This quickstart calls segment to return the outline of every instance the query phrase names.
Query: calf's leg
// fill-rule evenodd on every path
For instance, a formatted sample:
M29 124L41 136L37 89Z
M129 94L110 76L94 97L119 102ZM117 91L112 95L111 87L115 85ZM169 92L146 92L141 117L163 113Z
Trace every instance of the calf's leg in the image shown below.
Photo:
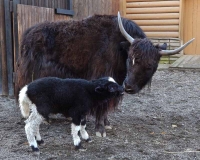
M27 139L31 148L32 148L32 151L40 153L39 152L39 151L37 143L35 137L36 135L36 138L39 138L38 133L39 129L39 126L43 120L43 117L37 112L36 107L37 106L33 105L31 107L32 112L29 117L25 122L26 123L25 128L26 136L27 134Z
M44 141L43 141L39 132L39 126L37 129L36 138L37 144L40 145L44 144Z
M76 150L86 150L84 149L86 148L82 147L80 138L78 134L79 130L80 132L81 126L81 115L80 117L76 117L74 118L73 116L72 121L71 128L71 132L73 139L73 140L75 147Z
M86 125L86 116L83 116L81 119L81 126L80 131L81 137L85 140L87 141L85 142L91 142L92 141L89 136L86 130L85 131Z

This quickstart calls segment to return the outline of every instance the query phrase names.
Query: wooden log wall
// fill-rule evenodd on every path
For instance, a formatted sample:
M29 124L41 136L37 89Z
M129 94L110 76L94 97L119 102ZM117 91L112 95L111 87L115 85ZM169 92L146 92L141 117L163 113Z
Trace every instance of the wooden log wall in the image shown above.
M173 38L179 38L179 26L180 20L179 22L180 16L180 0L129 0L122 0L121 4L123 9L123 15L124 17L135 21L145 32L148 37L161 37L168 38L166 37Z
M176 48L180 46L181 42L180 37L180 33L181 13L180 15L182 0L120 0L120 10L123 16L124 17L131 20L135 21L143 30L147 36L147 37L151 39L154 44L160 44L167 43L168 45L167 49L171 50ZM173 63L179 56L175 55L177 56L166 56L162 57L160 63L168 64L169 63Z

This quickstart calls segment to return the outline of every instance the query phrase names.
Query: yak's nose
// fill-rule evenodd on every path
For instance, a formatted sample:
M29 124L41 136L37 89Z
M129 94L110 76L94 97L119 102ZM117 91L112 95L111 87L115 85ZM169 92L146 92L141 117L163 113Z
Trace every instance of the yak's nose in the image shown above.
M133 94L137 93L137 89L133 86L130 85L125 82L124 84L125 92L127 92L129 94Z

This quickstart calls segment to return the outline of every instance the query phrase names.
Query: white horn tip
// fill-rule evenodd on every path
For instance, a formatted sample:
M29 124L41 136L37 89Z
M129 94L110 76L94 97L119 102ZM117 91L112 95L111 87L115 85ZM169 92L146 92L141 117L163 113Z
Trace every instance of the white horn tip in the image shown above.
M120 12L118 10L118 16L120 16Z

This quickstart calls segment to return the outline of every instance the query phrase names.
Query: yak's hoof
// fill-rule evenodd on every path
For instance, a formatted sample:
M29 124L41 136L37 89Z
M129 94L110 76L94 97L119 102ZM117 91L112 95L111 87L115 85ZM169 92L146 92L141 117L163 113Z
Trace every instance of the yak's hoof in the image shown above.
M104 127L106 128L104 129L108 130L112 130L112 126L108 125Z
M96 133L96 136L101 137L106 137L106 134L104 125L100 124L97 124L95 129Z
M40 145L44 145L44 141L42 140L38 141L40 140L37 140L37 144Z
M92 141L91 137L90 139L89 137L86 141L87 143L91 143Z
M70 117L65 118L69 121L72 121L72 118Z
M80 151L86 151L87 149L82 146L80 142L79 145L75 146L75 150Z
M50 125L51 121L52 120L46 121L46 120L42 122L46 125Z
M33 152L34 155L39 155L40 153L39 149L34 147L35 146L31 146L31 148Z
M99 137L106 137L106 132L104 132L101 134L100 132L96 132L96 136Z

